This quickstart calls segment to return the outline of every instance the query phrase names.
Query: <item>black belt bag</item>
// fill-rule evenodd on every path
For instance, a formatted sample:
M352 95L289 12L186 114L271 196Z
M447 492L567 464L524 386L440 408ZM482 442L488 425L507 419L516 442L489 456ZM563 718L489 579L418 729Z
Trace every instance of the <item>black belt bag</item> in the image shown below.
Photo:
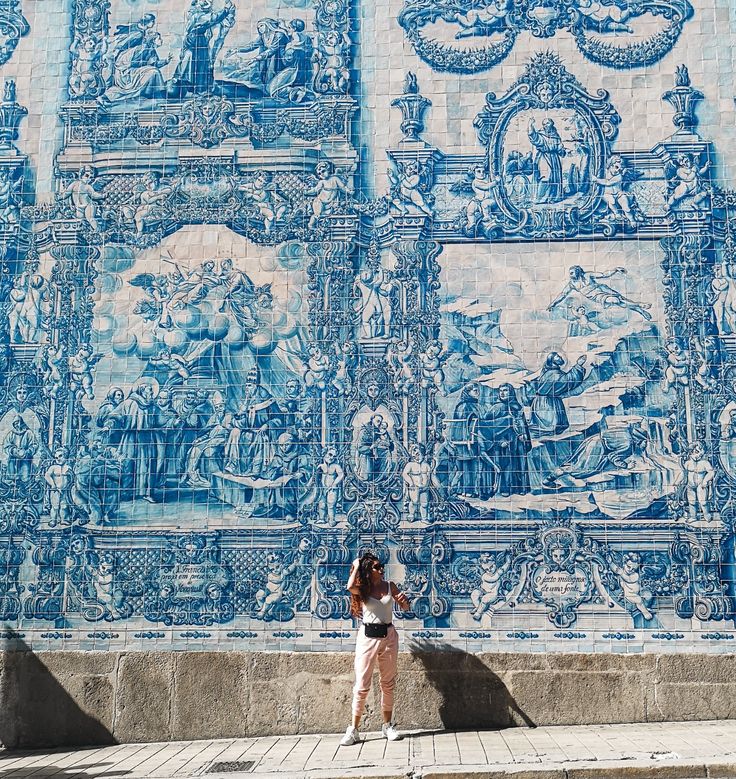
M383 638L387 637L389 624L381 623L363 623L366 637L375 638Z

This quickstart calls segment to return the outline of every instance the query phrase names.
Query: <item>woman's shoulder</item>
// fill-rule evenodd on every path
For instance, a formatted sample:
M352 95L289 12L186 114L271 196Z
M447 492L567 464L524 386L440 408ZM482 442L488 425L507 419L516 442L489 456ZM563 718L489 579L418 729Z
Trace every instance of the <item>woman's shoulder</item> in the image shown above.
M368 599L380 600L395 592L395 584L392 582L386 582L387 586L386 592L382 590L377 592L375 590L371 590L368 595Z

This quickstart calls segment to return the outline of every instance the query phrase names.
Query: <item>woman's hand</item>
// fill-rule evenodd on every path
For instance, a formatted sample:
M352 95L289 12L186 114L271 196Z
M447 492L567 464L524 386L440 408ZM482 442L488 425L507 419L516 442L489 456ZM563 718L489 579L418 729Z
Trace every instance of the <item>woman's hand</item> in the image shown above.
M398 592L397 596L395 596L395 600L397 604L402 611L406 611L410 609L410 602L408 597L404 593Z
M409 610L411 605L408 597L398 589L392 581L391 586L391 592L394 599L400 610L405 611Z

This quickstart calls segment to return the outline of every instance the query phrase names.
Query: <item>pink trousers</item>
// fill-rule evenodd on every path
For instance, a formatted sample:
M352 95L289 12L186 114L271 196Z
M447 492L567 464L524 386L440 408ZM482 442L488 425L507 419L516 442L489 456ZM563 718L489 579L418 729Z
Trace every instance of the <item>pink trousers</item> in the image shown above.
M364 629L361 625L358 634L355 655L355 674L356 678L353 694L353 715L357 716L362 714L366 699L371 687L373 673L377 661L378 665L381 691L381 703L382 711L393 711L393 698L396 679L398 674L397 667L399 640L397 631L393 626L389 626L386 638L367 638Z

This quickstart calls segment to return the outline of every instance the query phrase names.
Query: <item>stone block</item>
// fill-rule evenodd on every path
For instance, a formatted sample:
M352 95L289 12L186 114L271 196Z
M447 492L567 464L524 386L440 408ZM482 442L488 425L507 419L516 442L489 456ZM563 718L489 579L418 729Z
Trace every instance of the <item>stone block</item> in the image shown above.
M248 695L249 707L247 719L247 728L248 736L278 735L288 735L297 732L298 712L298 701L292 690L287 684L287 680L275 674L261 674L262 668L256 669L252 666L249 675Z
M312 653L254 653L251 657L249 680L248 736L259 735L326 732L338 732L343 730L349 720L353 681L353 655L347 652L331 655Z
M283 693L279 685L265 685L255 693L249 689L250 707L247 720L248 737L257 737L271 735L291 735L297 733L298 709L297 701L290 699L283 699Z
M656 683L732 683L736 678L736 654L707 655L697 654L673 654L657 656L656 677Z
M443 727L441 716L443 697L440 690L430 681L424 673L400 671L397 681L395 693L395 718L402 728L413 729L417 728L438 729Z
M422 673L401 673L397 683L397 711L403 715L400 721L409 727L405 717L412 718L411 727L441 727L449 730L480 729L507 727L514 723L512 714L516 706L506 685L498 676L489 672L483 673L464 671L460 668L457 672L449 671Z
M657 656L643 653L631 654L597 654L576 652L578 653L550 653L544 656L548 667L553 670L567 670L579 672L595 672L618 671L626 673L636 673L653 672L657 664Z
M354 656L352 652L337 652L333 653L311 652L255 652L249 654L251 660L252 672L255 678L263 679L280 678L305 671L316 676L329 676L353 673Z
M706 779L706 769L702 764L692 763L669 764L660 762L653 762L645 764L632 764L626 761L611 761L604 764L575 765L566 769L566 779Z
M171 735L174 740L186 740L245 737L247 732L248 693L248 677L249 659L247 653L233 652L189 652L175 654L172 698Z
M643 680L640 675L611 672L592 673L551 671L547 672L533 672L519 671L511 674L510 693L520 715L532 725L597 724L645 721L646 716L645 697L643 691Z
M118 666L115 729L115 737L122 742L142 742L167 741L172 738L172 728L171 715L175 660L174 653L152 652L123 653Z
M350 722L353 684L353 678L352 674L325 678L321 677L316 678L303 676L294 680L294 693L298 698L297 728L299 733L342 732Z
M51 747L65 745L92 745L113 743L115 656L102 653L69 652L63 653L44 652L36 654L22 651L6 653L4 667L5 692L3 709L6 713L0 738L7 747Z
M736 775L736 762L731 762L729 763L707 763L705 767L708 779L733 779Z
M472 658L471 662L478 662L490 670L500 675L515 670L544 670L548 668L550 655L542 653L532 653L528 652L518 653L501 652L495 653L482 652L478 653L464 653L467 657Z
M730 684L681 683L661 683L656 685L654 707L649 719L657 719L662 721L681 720L703 720L732 719L736 717L736 680Z
M14 748L17 744L17 721L14 709L15 701L11 699L12 681L9 665L10 664L9 653L0 650L0 702L3 702L0 706L0 746L7 748Z
M115 652L91 651L42 651L35 654L36 659L46 667L56 678L62 678L67 676L83 674L90 675L111 675L115 673L119 654Z
M465 652L452 650L430 651L423 649L420 651L410 651L406 653L401 653L400 660L400 669L415 670L423 670L429 674L453 671L465 673L476 672L487 669L480 656L471 655Z
M407 642L410 650L399 655L399 670L409 670L426 669L428 673L447 671L463 671L467 673L493 674L501 675L514 670L543 670L548 667L547 656L542 654L476 653L465 652L452 647L438 649L437 645L428 643L417 645L422 648L416 651L411 649L411 642Z
M544 768L534 769L518 768L514 766L505 766L501 769L480 770L463 766L454 770L448 769L422 771L421 775L422 779L567 779L565 770L561 768Z

